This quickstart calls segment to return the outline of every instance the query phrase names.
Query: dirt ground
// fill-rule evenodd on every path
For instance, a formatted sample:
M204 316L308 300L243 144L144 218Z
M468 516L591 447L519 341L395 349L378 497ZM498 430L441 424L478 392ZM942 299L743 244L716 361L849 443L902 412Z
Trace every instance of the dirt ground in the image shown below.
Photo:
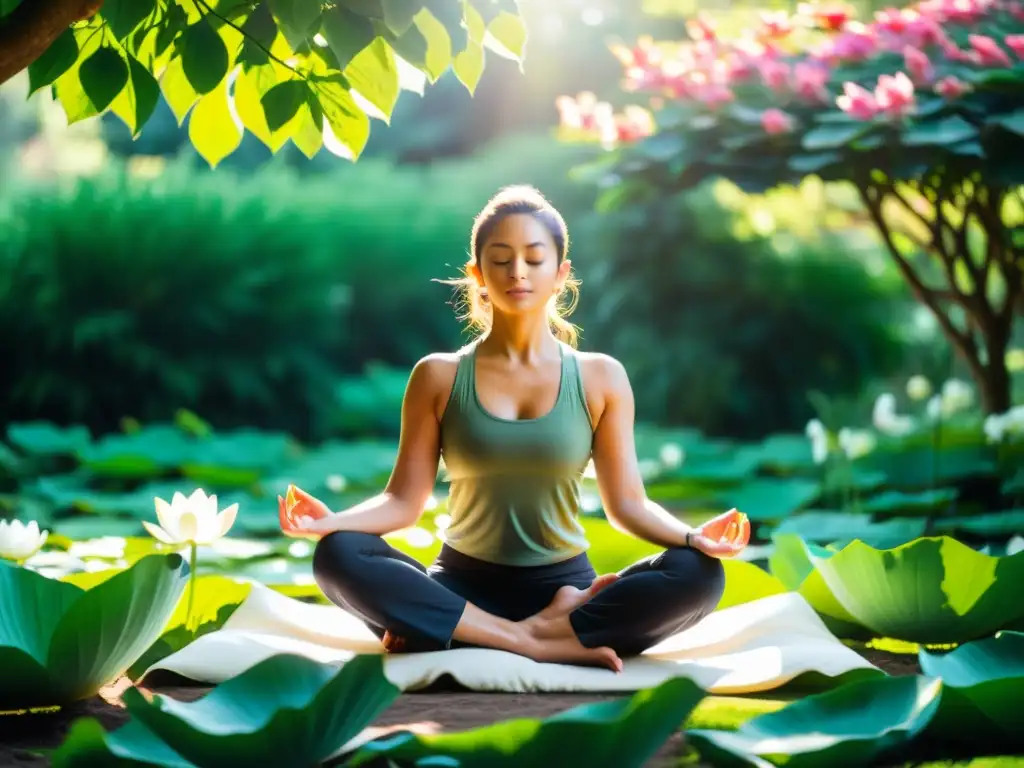
M463 730L515 717L545 717L584 703L614 699L614 695L574 694L516 694L468 693L463 690L450 689L404 694L378 718L371 730L378 736L397 729L427 732ZM53 748L61 744L72 721L83 716L96 717L108 731L121 725L128 719L119 696L131 683L124 678L101 691L99 695L59 712L0 717L0 766L16 768L44 768L50 761L32 752L33 748ZM915 655L898 655L876 650L862 650L863 655L875 665L893 675L915 674L920 671ZM193 685L182 685L180 680L154 677L142 689L188 701L198 699L211 689ZM675 734L648 764L652 768L666 768L682 752L682 734Z

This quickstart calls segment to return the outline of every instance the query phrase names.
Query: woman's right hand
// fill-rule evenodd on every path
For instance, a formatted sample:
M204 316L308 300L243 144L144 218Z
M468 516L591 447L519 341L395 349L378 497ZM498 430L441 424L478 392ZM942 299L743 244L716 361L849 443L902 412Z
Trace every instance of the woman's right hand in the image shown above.
M325 503L293 485L289 485L286 498L278 496L280 526L284 535L297 538L319 538L324 534L324 530L319 530L315 522L331 517L332 513Z
M730 558L740 554L750 541L750 524L746 516L735 509L731 509L694 530L689 542L690 546L712 557L721 558Z

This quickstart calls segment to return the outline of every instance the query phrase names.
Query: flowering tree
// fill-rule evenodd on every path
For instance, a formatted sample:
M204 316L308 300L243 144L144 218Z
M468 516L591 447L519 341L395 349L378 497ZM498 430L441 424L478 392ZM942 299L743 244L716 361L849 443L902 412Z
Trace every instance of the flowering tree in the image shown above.
M898 268L919 301L930 310L973 374L986 412L1007 411L1012 393L1005 358L1015 318L1024 313L1024 17L1021 0L926 0L909 8L880 11L870 23L857 22L847 9L801 6L796 15L764 13L760 26L737 39L724 40L706 18L688 22L689 41L669 44L642 38L633 48L612 47L625 69L625 90L650 94L650 108L632 105L618 113L591 93L558 99L561 129L567 139L598 139L613 151L599 163L612 182L604 202L614 205L691 187L710 177L725 177L754 193L815 174L827 181L851 181Z

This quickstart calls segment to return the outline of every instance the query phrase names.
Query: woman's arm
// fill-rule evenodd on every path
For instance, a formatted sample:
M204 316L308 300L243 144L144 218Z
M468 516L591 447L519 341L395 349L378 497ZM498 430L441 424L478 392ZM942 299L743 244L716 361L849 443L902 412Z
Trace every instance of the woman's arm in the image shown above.
M692 546L709 555L729 557L743 549L749 536L749 523L742 523L746 527L742 535L734 539L722 538L727 525L735 519L739 525L740 514L733 509L698 528L691 527L654 502L647 498L636 454L634 435L635 402L628 376L622 364L608 356L594 356L591 371L594 375L586 385L593 383L597 391L600 413L595 430L593 457L599 489L607 519L618 530L663 547Z
M440 431L437 406L439 394L446 390L445 383L452 384L452 363L438 356L429 356L420 360L412 370L403 400L399 446L394 468L384 492L342 512L331 513L304 526L302 531L323 535L335 531L357 531L382 535L414 525L421 516L436 481L440 452Z

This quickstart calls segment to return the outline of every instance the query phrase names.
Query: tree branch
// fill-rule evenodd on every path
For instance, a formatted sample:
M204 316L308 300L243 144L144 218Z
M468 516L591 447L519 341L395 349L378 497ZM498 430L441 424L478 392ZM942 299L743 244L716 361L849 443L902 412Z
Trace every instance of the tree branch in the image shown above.
M104 0L24 0L11 14L0 21L0 85L25 69L47 50L54 40L74 22L92 17L102 6Z
M976 341L969 331L965 332L959 330L938 303L936 292L926 286L910 264L903 256L893 242L891 230L882 213L880 195L877 188L861 184L856 184L858 191L890 254L917 298L930 309L951 342L974 371L983 371Z

